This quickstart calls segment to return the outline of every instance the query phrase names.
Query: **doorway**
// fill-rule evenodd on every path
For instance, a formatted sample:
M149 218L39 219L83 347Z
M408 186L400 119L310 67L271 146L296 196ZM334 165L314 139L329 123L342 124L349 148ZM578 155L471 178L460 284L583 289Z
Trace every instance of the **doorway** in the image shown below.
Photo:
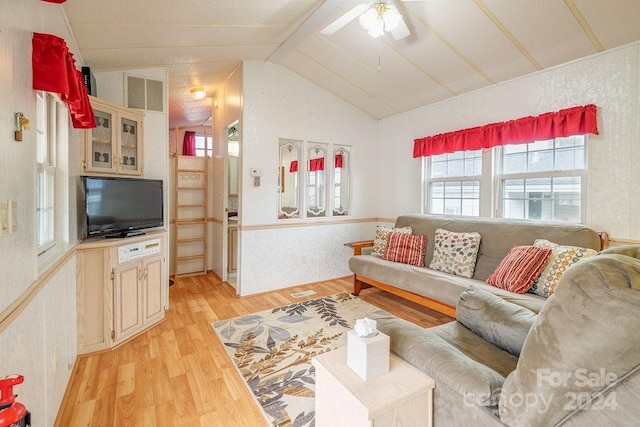
M239 246L239 242L238 235L240 223L240 211L239 207L240 193L240 176L239 172L240 154L239 121L236 121L227 127L227 153L226 160L228 173L225 175L227 193L226 206L225 210L226 214L225 228L224 232L226 236L227 243L224 249L226 253L226 266L227 280L238 292Z

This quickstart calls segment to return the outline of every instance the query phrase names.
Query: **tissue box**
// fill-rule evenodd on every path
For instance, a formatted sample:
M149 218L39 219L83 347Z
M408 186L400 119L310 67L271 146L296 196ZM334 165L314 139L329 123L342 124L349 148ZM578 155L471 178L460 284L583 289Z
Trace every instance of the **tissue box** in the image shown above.
M368 338L358 337L352 329L347 335L347 365L354 371L364 380L366 381L389 372L389 363L390 341L389 336L379 332L376 336Z

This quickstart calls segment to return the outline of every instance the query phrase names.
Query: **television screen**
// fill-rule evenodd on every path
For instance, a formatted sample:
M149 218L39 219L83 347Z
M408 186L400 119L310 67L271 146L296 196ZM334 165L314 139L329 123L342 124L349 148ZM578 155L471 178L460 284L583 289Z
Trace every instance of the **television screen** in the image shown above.
M117 237L123 237L142 233L134 231L143 229L163 226L163 180L105 177L84 177L86 229L86 236L91 237L103 235L113 235Z

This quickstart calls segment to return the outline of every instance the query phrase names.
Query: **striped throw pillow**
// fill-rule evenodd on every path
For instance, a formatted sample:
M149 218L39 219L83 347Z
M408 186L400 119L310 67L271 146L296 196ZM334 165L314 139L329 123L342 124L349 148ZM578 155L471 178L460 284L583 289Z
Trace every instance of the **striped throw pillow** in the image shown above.
M399 232L408 234L412 234L412 227L406 227L396 228L380 225L376 225L376 234L374 240L373 251L372 249L371 255L382 256L384 253L387 243L388 235L392 232Z
M487 278L486 282L491 285L517 293L525 293L530 289L534 281L540 274L552 252L551 248L545 248L533 246L514 246L500 263L491 275Z
M386 248L382 256L383 259L395 262L399 262L420 267L424 267L424 259L426 250L427 236L413 235L400 232L393 232L388 235Z

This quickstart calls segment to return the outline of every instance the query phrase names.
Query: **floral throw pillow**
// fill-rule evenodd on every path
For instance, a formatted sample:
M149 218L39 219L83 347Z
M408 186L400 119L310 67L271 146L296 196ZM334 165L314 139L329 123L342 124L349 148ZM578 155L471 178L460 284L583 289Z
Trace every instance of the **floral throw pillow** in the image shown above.
M535 281L529 292L542 296L547 297L551 296L554 292L557 284L562 276L568 268L580 260L597 254L596 250L574 246L567 246L554 243L544 239L536 239L533 246L545 248L549 248L553 251L539 277Z
M491 275L487 278L486 282L491 285L519 294L527 292L532 286L534 281L540 274L552 252L550 248L545 248L534 246L513 246L508 253Z
M381 256L384 254L385 249L387 245L387 241L388 235L392 232L398 232L408 234L412 234L412 228L410 227L395 228L381 225L377 225L376 230L376 235L374 241L373 249L371 253L372 255Z
M424 267L424 259L426 251L427 236L421 235L415 235L399 232L393 232L388 235L388 241L382 259L397 262L413 265L420 267Z
M481 236L478 232L454 232L443 229L436 229L434 245L434 253L429 268L440 271L468 278L472 278L475 270L476 260L480 244Z

